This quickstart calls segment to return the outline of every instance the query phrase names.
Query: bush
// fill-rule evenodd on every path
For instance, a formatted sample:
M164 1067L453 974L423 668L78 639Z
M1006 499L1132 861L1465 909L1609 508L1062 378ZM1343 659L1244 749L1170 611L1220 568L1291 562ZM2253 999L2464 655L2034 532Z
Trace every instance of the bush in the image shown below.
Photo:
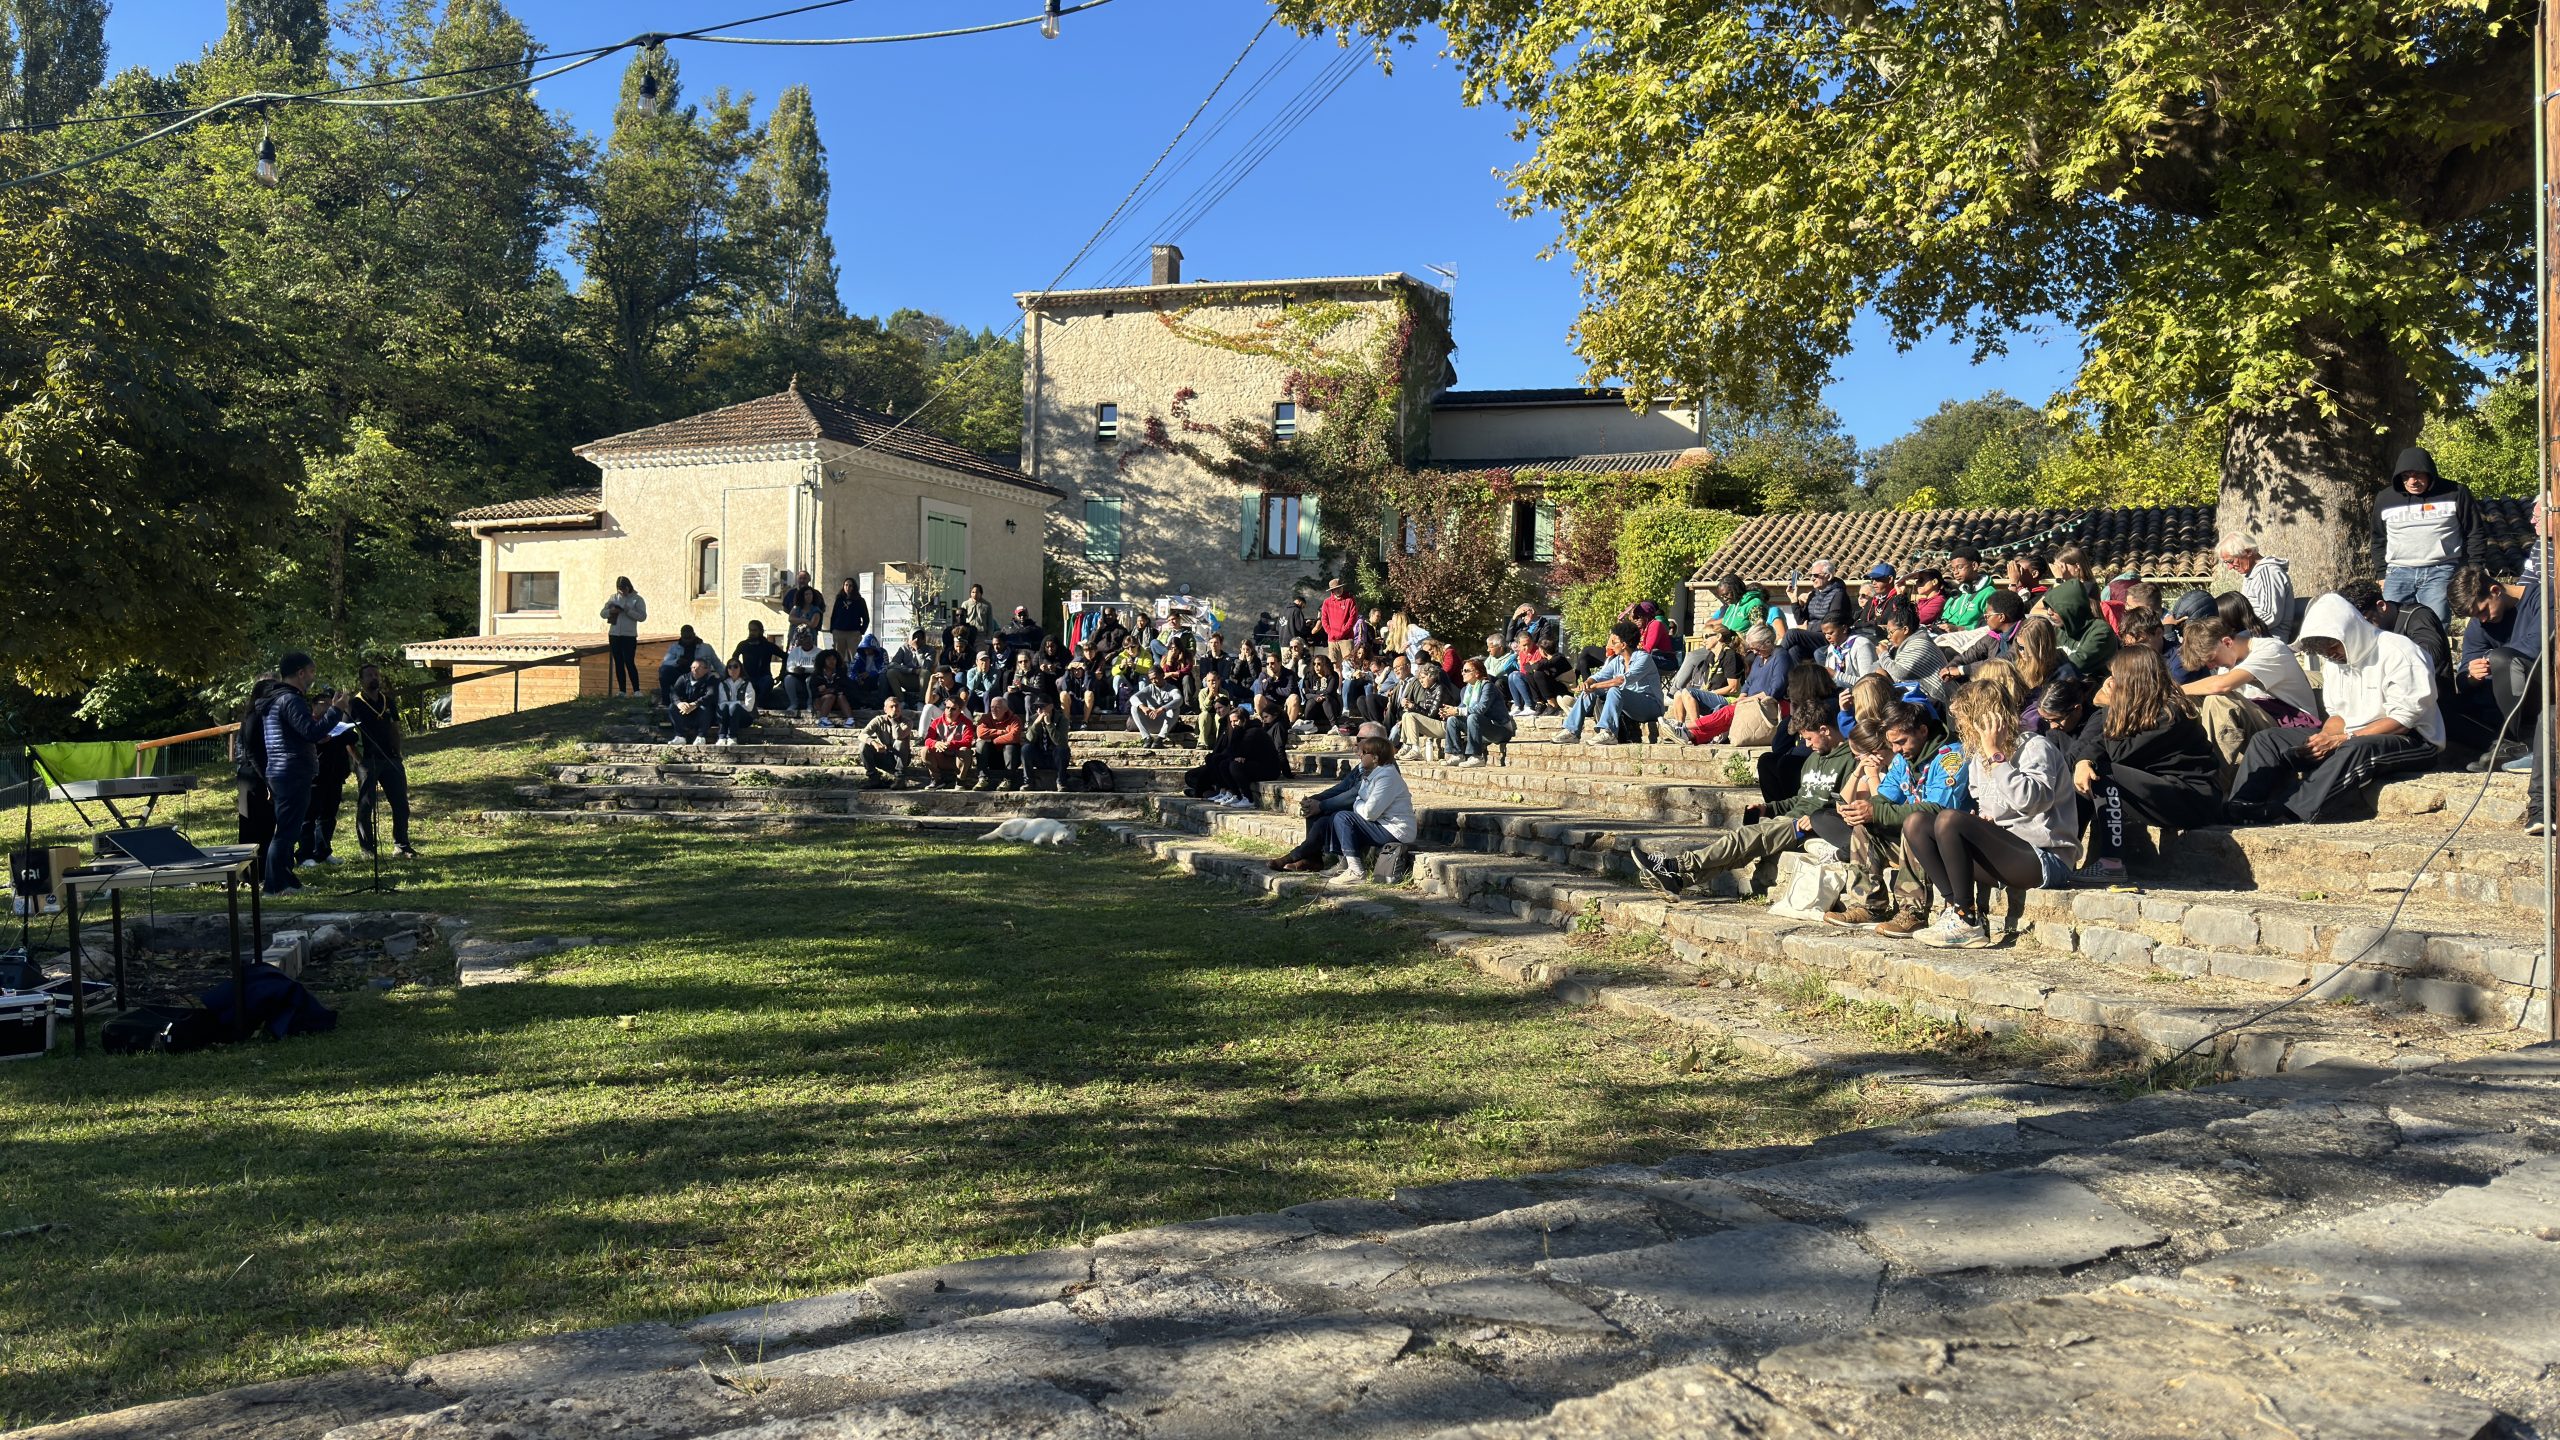
M1666 501L1647 504L1627 512L1616 527L1614 571L1604 578L1568 587L1563 598L1567 632L1577 644L1595 644L1624 609L1639 600L1652 599L1665 605L1668 614L1679 614L1681 593L1699 565L1741 524L1741 516Z

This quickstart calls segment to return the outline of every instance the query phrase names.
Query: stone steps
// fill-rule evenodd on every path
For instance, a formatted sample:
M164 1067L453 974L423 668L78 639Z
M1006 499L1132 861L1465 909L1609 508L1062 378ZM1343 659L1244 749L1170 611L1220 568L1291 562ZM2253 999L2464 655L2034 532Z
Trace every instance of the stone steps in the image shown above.
M2398 1076L2350 1066L2132 1101L1995 1080L1946 1087L1917 1121L1817 1141L1417 1187L1112 1234L1070 1248L968 1259L674 1324L628 1324L258 1387L30 1432L27 1440L273 1435L335 1440L466 1440L641 1433L663 1440L701 1437L1042 1435L1070 1439L1567 1440L1611 1435L1960 1437L2068 1433L2100 1440L2235 1433L2233 1416L2272 1416L2325 1440L2415 1440L2545 1432L2560 1416L2560 1342L2539 1230L2560 1200L2560 1055L2546 1048Z
M744 789L697 786L599 785L551 783L516 786L530 811L553 814L701 816L743 821L837 817L850 818L953 814L1070 818L1128 817L1143 813L1144 796L1123 792L934 790L912 785L900 790L822 789L795 787Z
M1591 920L1617 930L1659 934L1681 960L1782 988L1813 983L1852 1001L1904 1006L1936 1018L1998 1033L2023 1029L2091 1051L2158 1057L2174 1052L2294 992L2261 979L2125 965L2047 943L2079 929L2041 920L2011 946L1993 951L1949 951L1776 917L1757 904L1666 903L1627 880L1624 841L1643 828L1580 825L1569 817L1457 815L1478 823L1461 831L1423 796L1423 846L1412 856L1412 884L1419 893L1565 929ZM2493 1034L2394 1007L2311 1004L2287 1012L2267 1025L2214 1042L2208 1054L2242 1074L2267 1074L2347 1056L2385 1065L2404 1055L2466 1054L2489 1043ZM1214 808L1186 800L1158 798L1151 807L1168 824L1211 837L1241 839L1266 852L1297 843L1303 824L1287 814ZM1741 877L1726 876L1723 895L1738 895ZM1273 875L1275 885L1302 884L1311 877ZM1681 832L1655 826L1649 833L1670 842ZM2093 934L2093 951L2106 957L2109 943Z
M794 765L655 764L636 760L556 764L543 767L554 782L566 785L669 788L712 794L766 795L782 788L805 794L838 794L867 790L870 781L860 764ZM1110 764L1117 792L1134 794L1179 788L1186 767L1119 765Z

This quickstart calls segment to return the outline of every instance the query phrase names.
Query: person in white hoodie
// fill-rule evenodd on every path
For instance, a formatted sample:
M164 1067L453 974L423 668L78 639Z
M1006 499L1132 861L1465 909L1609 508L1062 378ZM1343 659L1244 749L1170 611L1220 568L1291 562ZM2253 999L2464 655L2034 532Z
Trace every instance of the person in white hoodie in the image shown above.
M2379 631L2341 595L2326 593L2311 603L2294 649L2319 667L2327 719L2318 730L2273 729L2251 737L2234 781L2226 813L2237 824L2312 822L2334 817L2343 806L2393 772L2425 767L2439 756L2445 737L2432 661L2421 647L2401 635Z
M2018 929L2027 889L2068 887L2077 858L2080 817L2069 765L2060 747L2043 735L2022 733L2009 699L1993 686L1974 682L1958 692L1950 707L1950 721L1968 756L1969 788L1975 812L1951 808L1910 816L1902 828L1905 851L1948 904L1939 925L1917 936L1925 943L1942 948L1983 948L1996 944L1974 892L1978 882L2006 888L2008 930Z
M1410 845L1417 832L1412 796L1395 762L1393 745L1384 738L1362 738L1358 743L1360 773L1349 806L1332 814L1332 848L1343 857L1343 867L1330 878L1331 885L1346 888L1358 885L1367 877L1362 851L1366 848ZM1380 880L1391 880L1382 861Z

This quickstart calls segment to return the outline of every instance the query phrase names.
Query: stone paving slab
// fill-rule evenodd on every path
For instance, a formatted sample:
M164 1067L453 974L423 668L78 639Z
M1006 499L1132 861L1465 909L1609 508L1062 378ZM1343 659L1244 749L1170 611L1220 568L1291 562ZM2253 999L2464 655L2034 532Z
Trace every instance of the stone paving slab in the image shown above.
M1499 1381L1453 1360L1419 1357L1399 1362L1414 1332L1393 1321L1349 1316L1329 1316L1208 1338L1186 1346L1116 1351L1103 1371L1116 1386L1098 1402L1145 1440L1251 1440L1352 1435L1390 1440L1423 1435L1462 1421L1522 1415L1532 1409Z
M826 1381L770 1380L745 1389L720 1382L707 1371L697 1368L574 1386L562 1390L510 1391L473 1395L428 1413L359 1423L328 1432L323 1440L605 1440L684 1440L704 1434L728 1432L770 1420L831 1413L856 1398L841 1385Z
M1044 1382L998 1379L972 1382L864 1402L824 1416L776 1421L719 1432L715 1440L993 1440L1135 1440L1131 1430L1081 1397Z
M560 1391L617 1378L676 1370L694 1366L703 1354L700 1346L674 1327L656 1322L570 1332L424 1358L409 1366L404 1377L412 1383L456 1394L508 1391Z
M1775 1345L1864 1323L1874 1310L1885 1265L1845 1238L1803 1225L1776 1224L1739 1228L1646 1249L1550 1262L1538 1268L1546 1278L1602 1296L1601 1313L1642 1339L1656 1343Z
M794 1353L752 1365L713 1366L728 1376L805 1375L833 1377L881 1387L910 1388L952 1384L989 1376L1040 1378L1081 1373L1100 1361L1106 1347L1104 1334L1063 1303L1052 1302Z
M2146 1248L2167 1239L2165 1233L2129 1215L2085 1187L2050 1172L2015 1171L1962 1180L1913 1195L1869 1202L1846 1217L1872 1244L1897 1263L1924 1274L1976 1269L2069 1269L2124 1250Z
M1597 1395L1567 1401L1546 1415L1523 1421L1479 1424L1443 1431L1428 1440L1647 1440L1840 1440L1837 1432L1782 1407L1733 1374L1713 1366L1699 1365L1657 1370Z
M249 1440L316 1440L342 1427L374 1417L417 1414L441 1406L443 1398L403 1379L393 1367L371 1367L259 1384L146 1405L9 1432L9 1440Z

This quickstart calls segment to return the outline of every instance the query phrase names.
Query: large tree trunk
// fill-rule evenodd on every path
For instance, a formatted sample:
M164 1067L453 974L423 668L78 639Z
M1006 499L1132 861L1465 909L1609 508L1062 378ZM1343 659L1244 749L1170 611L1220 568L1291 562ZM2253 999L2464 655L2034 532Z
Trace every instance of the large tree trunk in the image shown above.
M2224 452L2217 528L2222 538L2254 538L2262 554L2288 561L2294 589L2306 600L2357 577L2378 577L2381 563L2370 542L2373 504L2399 448L2414 443L2424 416L2424 400L2387 344L2370 335L2349 337L2329 329L2308 341L2319 360L2316 380L2335 411L2325 416L2312 400L2240 415L2233 423Z

